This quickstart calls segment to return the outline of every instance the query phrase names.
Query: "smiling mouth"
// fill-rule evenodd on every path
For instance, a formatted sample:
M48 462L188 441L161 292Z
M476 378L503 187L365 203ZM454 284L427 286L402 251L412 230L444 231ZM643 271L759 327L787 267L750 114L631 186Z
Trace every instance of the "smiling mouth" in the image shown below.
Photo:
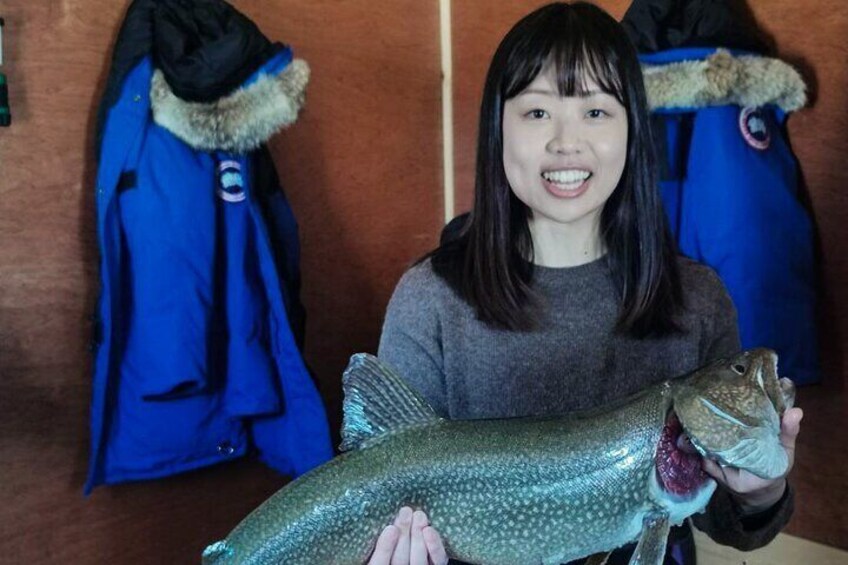
M685 496L693 494L710 478L701 468L701 457L690 444L679 420L675 414L671 413L664 426L657 450L655 461L657 475L660 483L666 491L679 496Z
M551 187L557 190L564 191L575 191L581 188L593 175L591 171L580 169L563 169L559 170L545 171L540 175L546 183Z

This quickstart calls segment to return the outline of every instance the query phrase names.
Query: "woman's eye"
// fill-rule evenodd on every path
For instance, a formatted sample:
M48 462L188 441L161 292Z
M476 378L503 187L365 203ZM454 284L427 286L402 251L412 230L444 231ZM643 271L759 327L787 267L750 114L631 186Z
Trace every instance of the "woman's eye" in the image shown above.
M587 113L588 117L593 118L598 118L607 116L608 114L607 112L601 109L592 109Z
M534 109L530 111L525 115L533 119L544 119L548 115L546 111L539 109Z

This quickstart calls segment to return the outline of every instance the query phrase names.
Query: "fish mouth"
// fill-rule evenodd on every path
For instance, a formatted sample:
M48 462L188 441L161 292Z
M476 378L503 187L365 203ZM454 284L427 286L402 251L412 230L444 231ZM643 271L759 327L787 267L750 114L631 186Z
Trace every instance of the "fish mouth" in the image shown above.
M710 478L703 470L701 464L701 456L690 443L677 416L674 412L670 412L662 432L655 458L655 467L659 482L665 491L677 496L686 497L696 494L704 484L708 482Z

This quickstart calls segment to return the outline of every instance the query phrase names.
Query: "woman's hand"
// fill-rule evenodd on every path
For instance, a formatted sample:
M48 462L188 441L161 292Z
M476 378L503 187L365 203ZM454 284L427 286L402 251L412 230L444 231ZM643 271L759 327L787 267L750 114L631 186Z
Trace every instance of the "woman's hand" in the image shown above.
M399 512L393 524L386 527L378 537L374 551L367 565L447 565L448 558L441 538L436 530L429 525L429 521L425 513L419 510L414 512L410 507L403 507Z
M792 408L785 411L781 424L780 441L787 453L789 464L786 472L783 477L771 480L762 479L744 470L732 467L722 467L714 461L704 458L701 463L704 471L729 490L744 514L752 514L766 510L779 501L786 488L786 476L793 466L796 440L800 430L800 422L803 416L801 408Z

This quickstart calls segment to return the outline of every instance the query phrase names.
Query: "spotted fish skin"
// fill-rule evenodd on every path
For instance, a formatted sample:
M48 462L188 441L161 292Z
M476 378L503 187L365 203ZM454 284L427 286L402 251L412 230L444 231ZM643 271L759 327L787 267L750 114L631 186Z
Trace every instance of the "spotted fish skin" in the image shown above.
M674 408L697 450L714 458L726 465L742 468L765 479L781 477L788 467L788 455L778 440L783 412L794 404L795 388L789 379L777 379L777 354L767 349L754 349L740 354L729 360L718 361L694 373L690 377L673 381Z
M661 563L668 526L704 509L716 486L710 479L685 498L670 495L658 485L655 459L662 430L674 402L675 386L666 381L611 407L559 418L449 421L437 417L421 399L372 356L355 355L345 376L345 419L343 448L351 450L289 484L244 519L226 539L210 546L204 554L204 564L297 565L360 564L366 561L381 530L393 520L399 508L406 505L425 510L453 558L486 565L555 564L606 551L640 539L641 555L651 555L637 563Z

